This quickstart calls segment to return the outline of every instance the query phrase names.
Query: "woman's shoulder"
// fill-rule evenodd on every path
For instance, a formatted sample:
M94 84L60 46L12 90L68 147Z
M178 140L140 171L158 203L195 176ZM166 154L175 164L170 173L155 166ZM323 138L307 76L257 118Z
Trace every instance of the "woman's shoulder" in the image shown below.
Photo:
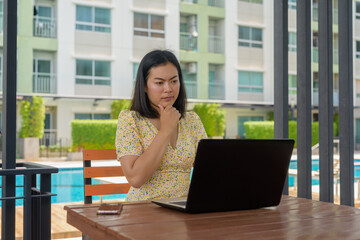
M138 121L141 117L136 111L128 110L122 110L119 115L118 119L121 120L134 121Z
M198 115L193 111L189 111L185 113L185 119L190 121L192 120L196 120L200 119Z
M184 120L185 123L193 125L196 124L198 124L200 120L201 123L201 121L199 117L196 113L192 111L189 111L185 113Z

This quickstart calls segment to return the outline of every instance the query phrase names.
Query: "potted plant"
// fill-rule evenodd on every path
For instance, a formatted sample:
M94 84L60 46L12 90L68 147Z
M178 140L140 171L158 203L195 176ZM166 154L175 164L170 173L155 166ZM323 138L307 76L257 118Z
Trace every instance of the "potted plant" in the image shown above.
M32 96L34 97L29 97L21 101L20 115L22 119L21 128L19 133L21 148L21 158L27 161L33 161L39 159L39 139L43 137L44 131L45 108L43 102L43 97Z

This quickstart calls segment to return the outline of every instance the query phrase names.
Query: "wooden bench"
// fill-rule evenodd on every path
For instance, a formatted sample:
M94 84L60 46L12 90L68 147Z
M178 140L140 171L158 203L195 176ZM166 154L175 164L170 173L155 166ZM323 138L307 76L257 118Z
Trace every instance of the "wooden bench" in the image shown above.
M99 195L125 194L129 191L130 185L127 183L120 183L98 184L92 184L92 179L102 177L123 177L125 176L122 170L122 167L118 165L108 166L92 166L91 161L99 160L113 162L117 159L116 150L114 149L98 149L94 150L84 150L83 153L84 179L84 204L92 203L92 196Z

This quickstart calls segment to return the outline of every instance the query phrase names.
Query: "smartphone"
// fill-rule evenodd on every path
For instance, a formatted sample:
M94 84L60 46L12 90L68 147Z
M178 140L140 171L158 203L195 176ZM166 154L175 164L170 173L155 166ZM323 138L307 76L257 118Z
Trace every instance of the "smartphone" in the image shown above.
M103 204L98 208L97 213L99 215L119 215L121 213L122 207L123 206L120 202L119 204Z

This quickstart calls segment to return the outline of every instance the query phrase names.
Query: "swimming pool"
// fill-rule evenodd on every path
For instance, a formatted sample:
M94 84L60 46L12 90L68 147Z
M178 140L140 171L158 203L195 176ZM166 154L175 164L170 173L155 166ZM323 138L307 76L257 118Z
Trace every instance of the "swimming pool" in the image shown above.
M58 194L56 196L51 197L51 202L56 203L73 202L84 201L84 196L83 173L83 168L64 168L59 170L58 174L52 174L51 179L52 184L51 189L52 193ZM103 196L103 199L122 199L126 197L126 194L120 194L118 195L109 195ZM16 177L16 185L23 185L23 177L24 176L20 175ZM16 196L23 196L23 187L16 187ZM23 205L23 199L16 199L16 205L19 206ZM99 200L101 196L94 196L92 200ZM94 180L92 184L98 184L102 182ZM0 195L1 197L1 190ZM1 200L0 205L1 207Z
M354 168L354 177L360 177L360 161L359 159L355 159L357 160L354 160L355 165ZM315 171L319 170L319 160L312 160L312 171ZM289 168L292 169L297 169L297 161L295 160L291 160L290 163ZM289 175L289 186L294 186L294 181L295 177L293 175ZM312 185L319 185L319 179L313 178L312 181Z
M64 169L59 169L59 173L55 174L52 174L52 192L58 195L51 198L51 202L54 203L79 202L79 201L84 202L83 172L83 168L62 168ZM355 160L354 175L356 177L360 177L360 160ZM103 196L103 199L124 199L126 196L126 194L122 194L120 195L107 195ZM316 172L319 168L319 160L312 160L312 170ZM23 176L16 176L16 185L23 185ZM23 187L16 187L16 196L23 196ZM291 160L289 168L292 169L297 169L297 160ZM289 186L294 186L294 181L295 177L289 174ZM23 205L23 199L19 199L15 201L17 206ZM319 179L312 179L312 185L319 185ZM92 200L99 200L101 196L94 196ZM98 184L102 182L94 180L94 184ZM0 185L1 183L1 176L0 178ZM1 200L0 202L0 208L1 206ZM1 197L1 190L0 195Z

